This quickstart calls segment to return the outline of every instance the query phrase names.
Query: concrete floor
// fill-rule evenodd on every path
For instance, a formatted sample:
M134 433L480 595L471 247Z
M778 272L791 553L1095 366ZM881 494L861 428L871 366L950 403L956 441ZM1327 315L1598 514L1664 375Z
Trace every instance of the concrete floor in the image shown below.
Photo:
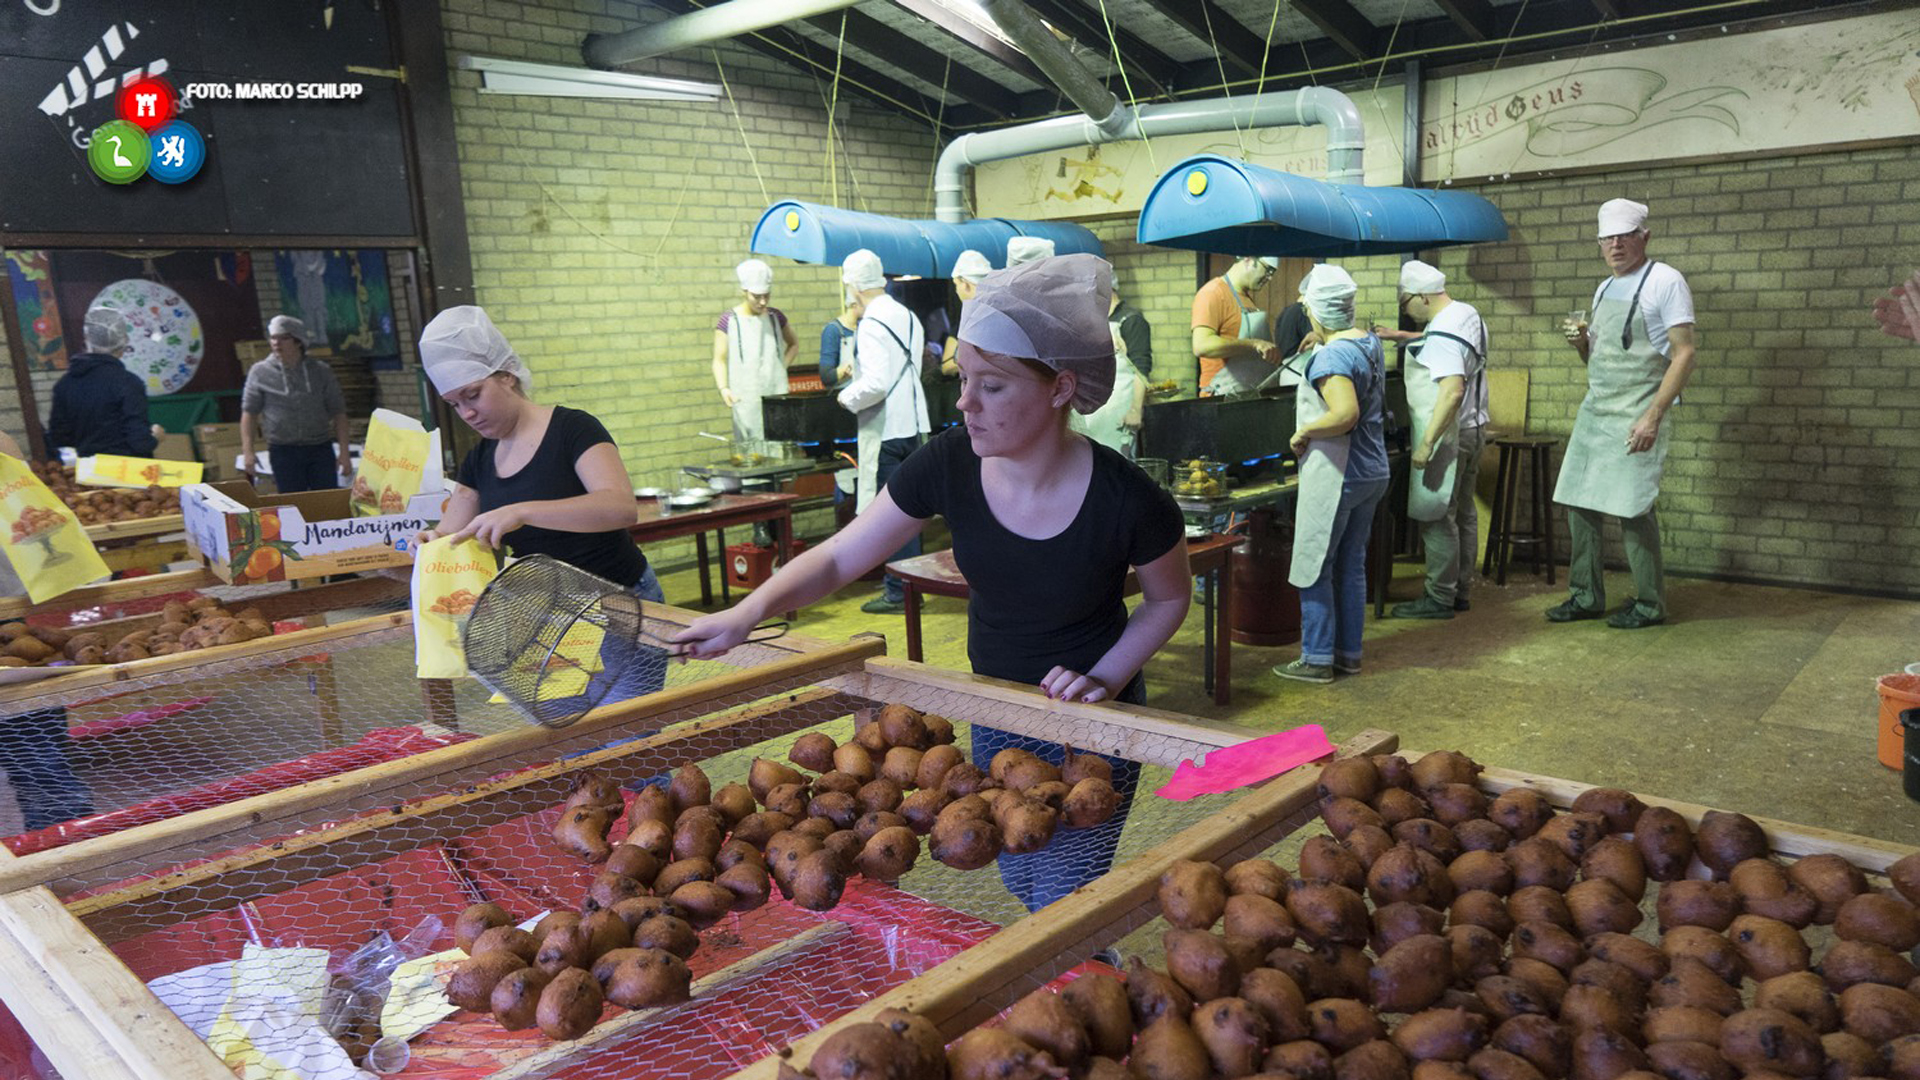
M1447 622L1368 621L1365 673L1322 688L1280 680L1268 669L1297 655L1297 649L1233 646L1233 704L1217 708L1201 687L1201 621L1197 605L1179 635L1147 666L1150 706L1232 721L1263 731L1320 722L1335 741L1370 725L1396 731L1407 748L1460 750L1487 764L1647 793L1910 844L1920 844L1920 807L1903 796L1899 776L1875 760L1876 678L1920 659L1920 604L1782 588L1675 579L1669 582L1671 624L1638 631L1614 631L1598 621L1554 627L1541 616L1565 591L1522 572L1503 587L1477 580L1472 611ZM905 657L903 619L859 612L876 586L859 583L801 613L795 632L835 642L870 629L887 634L891 656ZM965 670L965 602L932 597L923 616L927 663ZM663 576L668 602L687 606L699 596L696 575L688 569ZM1405 562L1396 567L1395 599L1417 597L1419 566ZM1631 583L1617 574L1609 594L1629 596Z

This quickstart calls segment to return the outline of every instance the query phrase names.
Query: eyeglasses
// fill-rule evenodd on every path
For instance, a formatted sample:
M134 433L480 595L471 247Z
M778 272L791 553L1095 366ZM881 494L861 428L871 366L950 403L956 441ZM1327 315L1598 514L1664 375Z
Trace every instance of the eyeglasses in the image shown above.
M1641 233L1637 231L1612 235L1598 238L1598 245L1603 248L1618 245L1623 246L1640 237Z

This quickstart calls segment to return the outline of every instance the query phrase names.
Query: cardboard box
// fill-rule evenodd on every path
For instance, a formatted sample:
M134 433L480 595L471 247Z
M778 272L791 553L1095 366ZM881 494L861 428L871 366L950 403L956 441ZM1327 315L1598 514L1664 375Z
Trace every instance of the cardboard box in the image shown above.
M233 464L239 453L240 441L240 423L211 423L196 425L192 432L199 451L197 459L207 466L205 476L209 482L239 479L239 473Z
M217 577L231 584L292 580L411 564L411 555L395 545L410 544L415 534L438 523L448 491L431 491L414 496L401 514L354 517L345 488L280 495L261 495L243 480L192 485L181 490L181 505L191 549Z
M234 341L234 351L243 373L255 363L271 355L271 341L264 339L242 339Z
M169 433L162 434L152 457L158 460L175 461L196 461L191 438L186 433Z

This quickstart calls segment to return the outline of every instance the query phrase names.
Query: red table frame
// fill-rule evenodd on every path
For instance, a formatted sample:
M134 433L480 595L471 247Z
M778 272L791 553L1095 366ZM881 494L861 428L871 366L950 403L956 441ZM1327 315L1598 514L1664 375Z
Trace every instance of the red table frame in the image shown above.
M1207 617L1203 629L1204 654L1203 685L1219 707L1230 703L1230 590L1221 587L1230 551L1243 542L1245 537L1211 534L1187 544L1192 573L1203 579L1203 604ZM907 656L910 661L922 661L921 595L970 598L970 588L958 569L950 549L888 563L887 570L904 583ZM1129 570L1123 595L1132 596L1140 591L1136 573Z
M796 493L721 494L704 506L662 515L659 499L638 499L639 521L628 531L643 548L648 543L689 536L695 538L701 585L701 606L712 606L713 598L709 572L708 532L718 533L719 558L725 559L724 528L767 522L774 537L777 563L783 566L791 556L793 506L804 497ZM722 602L729 605L732 598L724 564L720 576Z

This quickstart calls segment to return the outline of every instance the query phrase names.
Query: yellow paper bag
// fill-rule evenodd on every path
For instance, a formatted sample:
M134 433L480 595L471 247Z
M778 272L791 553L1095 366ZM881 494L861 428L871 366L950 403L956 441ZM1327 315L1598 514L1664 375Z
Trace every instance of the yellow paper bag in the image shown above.
M0 547L26 587L30 601L40 603L88 583L107 577L111 573L75 515L21 460L0 453Z
M427 432L418 421L390 410L376 409L370 418L368 431L350 492L350 500L357 517L404 513L409 499L425 490L437 490L442 486L438 431Z
M142 488L152 485L163 487L178 487L201 482L204 467L201 463L128 457L105 454L99 454L78 460L76 467L76 483L96 486Z
M415 553L412 596L416 646L417 675L421 678L458 678L467 675L463 644L465 621L481 594L499 570L496 552L472 538L456 545L443 536L421 546Z

